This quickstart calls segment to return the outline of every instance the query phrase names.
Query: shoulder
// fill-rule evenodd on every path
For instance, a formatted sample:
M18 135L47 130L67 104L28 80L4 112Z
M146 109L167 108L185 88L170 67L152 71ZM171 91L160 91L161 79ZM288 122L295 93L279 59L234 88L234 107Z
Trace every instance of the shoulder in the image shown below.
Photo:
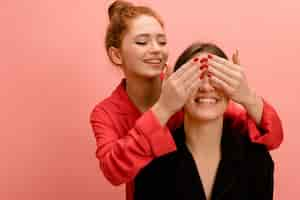
M222 141L224 147L228 150L240 157L247 162L252 163L257 166L261 165L257 163L264 163L271 166L273 165L273 161L271 156L265 145L252 142L249 137L249 133L248 135L245 131L245 129L235 130L230 127L231 126L225 125L224 125Z
M268 167L266 166L273 168L274 164L272 157L266 146L262 144L253 143L249 141L247 141L246 150L247 159L252 162L255 163L256 163L257 166L263 166Z
M244 159L250 169L256 173L259 171L263 173L267 171L273 171L274 166L274 162L270 153L265 145L251 142L250 137L249 139L248 135L244 135L240 137L239 141L240 139L242 146L243 144L243 149Z
M89 120L92 125L97 127L101 125L101 126L108 127L115 127L117 123L118 125L123 120L122 109L123 107L114 99L116 99L113 94L111 95L95 105L91 112L89 116Z
M99 117L107 115L117 115L120 113L124 113L128 107L127 104L129 103L126 101L127 100L121 97L125 95L123 94L125 92L123 87L124 81L122 81L115 89L111 94L111 95L105 98L96 104L93 108L90 115L91 118Z
M109 97L107 97L101 101L96 104L93 108L90 114L91 119L101 117L99 116L107 115L109 112L114 110L113 107L114 109L113 98L111 94Z

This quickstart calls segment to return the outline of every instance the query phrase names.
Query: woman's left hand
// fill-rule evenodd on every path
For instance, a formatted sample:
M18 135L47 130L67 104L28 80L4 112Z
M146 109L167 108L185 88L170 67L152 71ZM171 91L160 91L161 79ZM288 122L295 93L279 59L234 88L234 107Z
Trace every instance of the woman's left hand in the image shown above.
M250 103L256 95L249 87L244 71L244 69L240 64L238 52L237 50L232 57L232 62L220 57L212 54L212 58L208 59L208 71L210 75L210 79L213 86L224 91L227 96L234 101L243 105L247 104L250 100Z

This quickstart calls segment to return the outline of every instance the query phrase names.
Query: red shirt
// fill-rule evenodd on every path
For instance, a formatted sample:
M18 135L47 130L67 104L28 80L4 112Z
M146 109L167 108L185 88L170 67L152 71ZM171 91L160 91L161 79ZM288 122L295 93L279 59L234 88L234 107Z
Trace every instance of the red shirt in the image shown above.
M119 185L126 182L126 200L133 200L134 183L134 179L138 172L151 161L155 158L176 150L176 146L170 132L180 125L183 121L183 112L178 112L168 121L167 126L161 126L151 110L141 113L130 100L125 89L125 80L123 80L111 95L95 106L90 116L90 120L96 140L97 145L96 156L99 161L100 167L105 177L114 185ZM279 147L283 139L283 131L281 126L281 122L275 110L269 104L264 101L262 118L259 130L254 121L247 115L246 111L231 102L225 112L224 117L228 117L232 119L232 128L236 129L247 128L251 141L258 143L265 144L269 150Z

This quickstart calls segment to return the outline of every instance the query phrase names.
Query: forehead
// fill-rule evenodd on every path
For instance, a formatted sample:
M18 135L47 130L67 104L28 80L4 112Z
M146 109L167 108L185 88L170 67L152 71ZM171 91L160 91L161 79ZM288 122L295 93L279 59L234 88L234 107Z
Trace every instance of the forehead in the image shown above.
M200 58L204 57L207 57L208 56L208 52L199 52L195 54L194 53L193 57L202 57Z
M158 20L151 16L143 15L136 18L131 21L130 26L128 33L132 35L147 34L165 34L163 27L161 25Z

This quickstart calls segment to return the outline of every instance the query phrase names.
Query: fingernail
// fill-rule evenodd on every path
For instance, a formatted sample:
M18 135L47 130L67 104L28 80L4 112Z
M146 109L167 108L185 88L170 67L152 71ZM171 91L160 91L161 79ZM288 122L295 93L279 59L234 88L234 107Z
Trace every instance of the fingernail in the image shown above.
M162 72L166 72L168 67L168 66L169 65L165 64L163 69Z
M212 73L210 72L208 72L207 75L210 79L212 75Z
M208 58L211 59L213 58L213 56L209 54L208 53Z
M160 74L160 80L164 80L164 73L162 71Z
M208 62L208 59L206 58L202 58L200 61L200 63L204 63Z
M205 74L206 73L202 73L200 76L200 79L203 79Z
M204 64L200 66L200 70L202 70L209 67L208 66L207 64Z
M194 58L193 60L194 62L198 62L199 58Z

